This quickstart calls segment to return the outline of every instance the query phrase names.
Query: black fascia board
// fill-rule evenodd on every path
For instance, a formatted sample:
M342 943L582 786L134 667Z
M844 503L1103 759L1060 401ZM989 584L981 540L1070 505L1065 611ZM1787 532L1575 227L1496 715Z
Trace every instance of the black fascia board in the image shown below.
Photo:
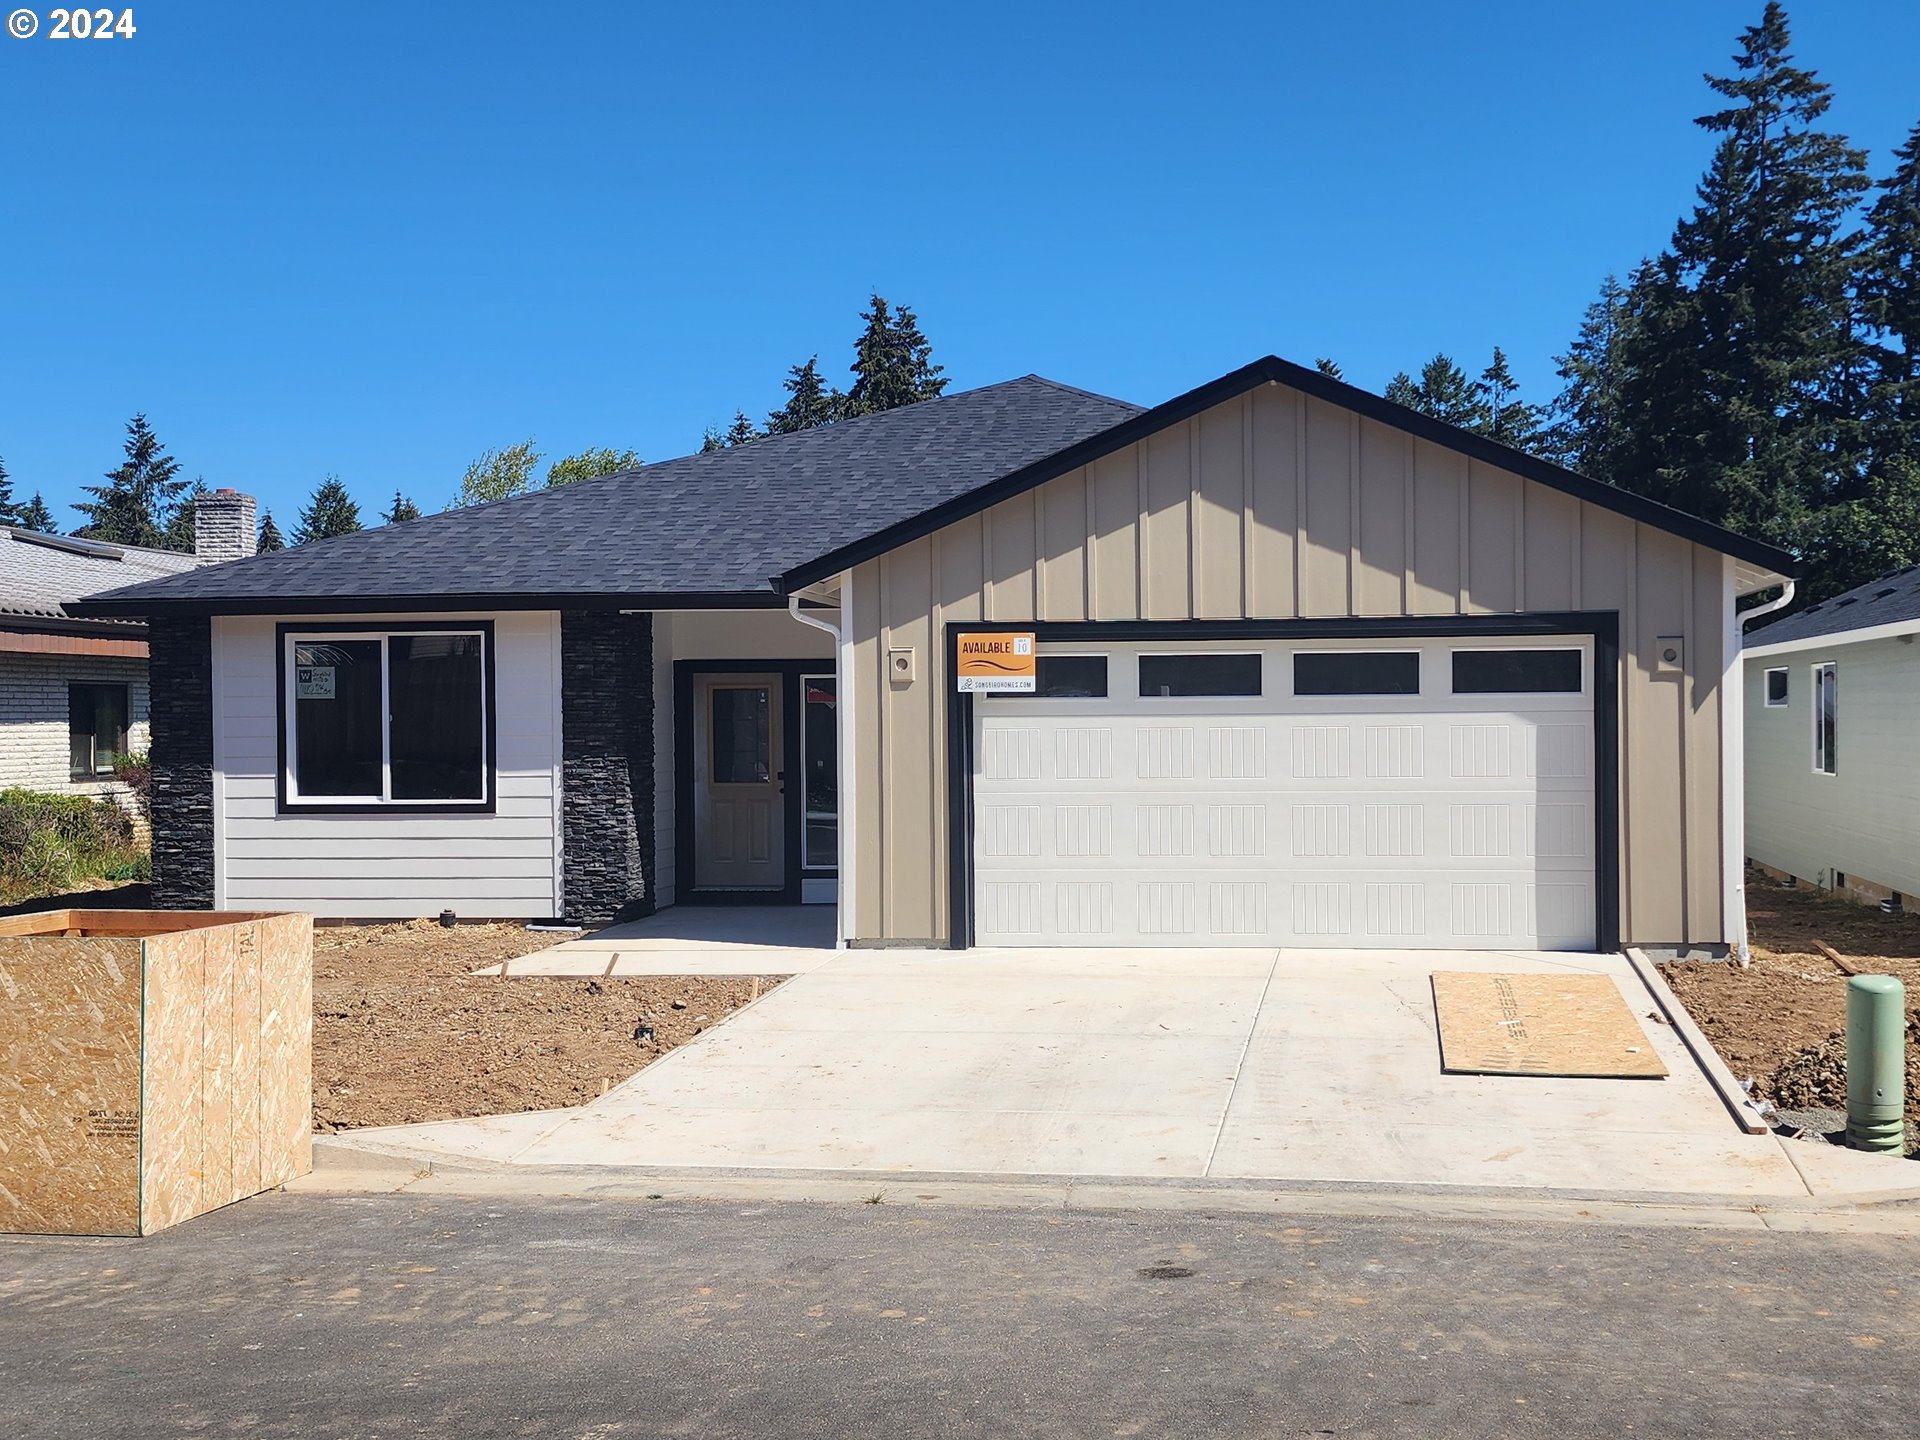
M1801 574L1800 560L1788 551L1736 533L1646 497L1600 482L1410 409L1306 367L1269 355L982 487L772 577L773 587L783 594L830 577L1101 458L1266 383L1280 384L1619 514L1788 577Z

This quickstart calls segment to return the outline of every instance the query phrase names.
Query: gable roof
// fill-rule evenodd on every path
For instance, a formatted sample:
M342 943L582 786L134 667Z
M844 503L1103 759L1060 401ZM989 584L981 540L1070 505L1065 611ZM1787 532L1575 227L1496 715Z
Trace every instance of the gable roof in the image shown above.
M1609 510L1733 556L1748 568L1750 590L1798 573L1798 560L1789 552L1736 533L1637 494L1599 482L1410 409L1311 369L1269 355L1033 464L1019 472L793 567L777 577L776 586L787 592L821 580L1101 458L1268 382L1281 384Z
M0 627L23 629L45 622L67 622L75 618L71 607L85 598L106 590L191 570L204 563L192 554L123 546L0 526Z
M1872 631L1882 634L1920 631L1920 564L1887 574L1838 596L1815 603L1768 624L1746 636L1746 649L1749 653L1829 640L1846 641L1869 637L1856 632Z
M392 608L520 608L783 605L768 577L1015 473L1139 413L1138 406L1031 376L712 453L696 454L578 483L310 544L96 597L94 613L365 611Z

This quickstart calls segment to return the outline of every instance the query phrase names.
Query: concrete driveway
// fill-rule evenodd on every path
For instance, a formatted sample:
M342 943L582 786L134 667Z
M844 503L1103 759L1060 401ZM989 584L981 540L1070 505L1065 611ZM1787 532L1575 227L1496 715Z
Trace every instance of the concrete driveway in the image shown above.
M1299 951L975 951L962 953L842 951L582 1109L356 1132L333 1143L364 1150L505 1165L1366 1183L1539 1189L1573 1194L1803 1199L1852 1185L1920 1188L1920 1175L1902 1163L1742 1132L1681 1041L1625 958L1541 953ZM1612 976L1671 1074L1661 1081L1448 1076L1440 1070L1429 978L1433 969L1562 970Z

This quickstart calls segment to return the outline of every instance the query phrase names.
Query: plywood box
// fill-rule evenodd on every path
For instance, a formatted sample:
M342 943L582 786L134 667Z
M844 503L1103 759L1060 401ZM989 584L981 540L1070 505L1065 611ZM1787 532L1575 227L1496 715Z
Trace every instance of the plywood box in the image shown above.
M274 1187L311 1169L311 918L302 914L66 910L0 919L0 1232L143 1235Z

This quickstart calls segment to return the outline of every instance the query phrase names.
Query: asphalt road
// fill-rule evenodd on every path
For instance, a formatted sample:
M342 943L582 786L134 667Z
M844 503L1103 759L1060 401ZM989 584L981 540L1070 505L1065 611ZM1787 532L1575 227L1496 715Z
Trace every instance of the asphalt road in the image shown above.
M1920 1247L1913 1238L1392 1219L1292 1219L1187 1213L1099 1214L831 1205L276 1196L260 1198L138 1243L35 1238L0 1241L0 1433L8 1437L287 1436L1065 1436L1733 1436L1910 1437L1920 1431Z

